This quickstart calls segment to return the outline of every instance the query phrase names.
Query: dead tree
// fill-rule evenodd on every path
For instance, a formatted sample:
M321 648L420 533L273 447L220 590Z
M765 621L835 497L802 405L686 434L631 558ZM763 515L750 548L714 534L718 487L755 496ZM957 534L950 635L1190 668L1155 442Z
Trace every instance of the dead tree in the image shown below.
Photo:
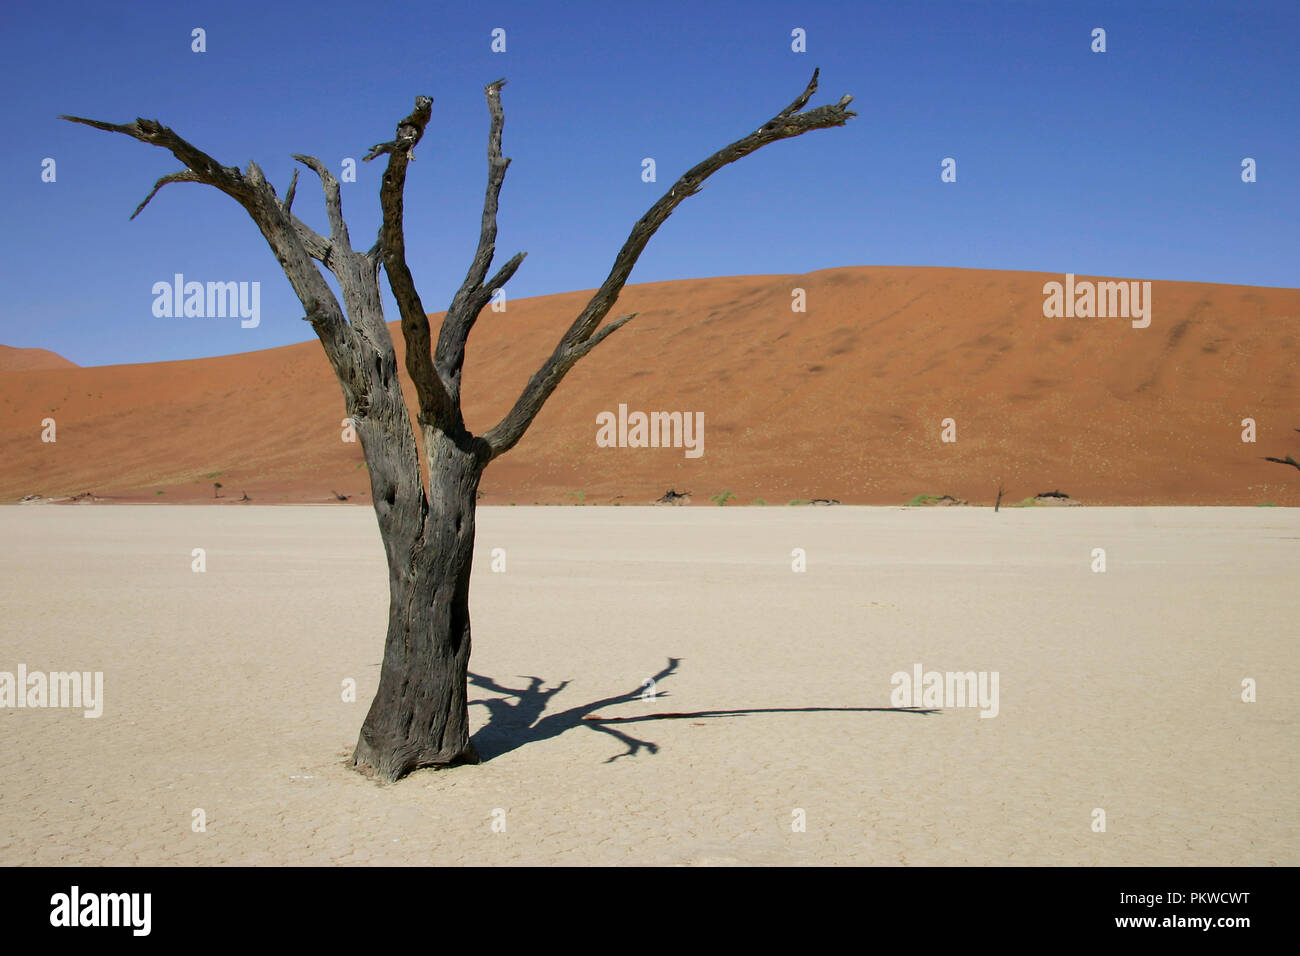
M478 761L469 734L466 673L470 654L469 591L474 540L476 492L485 466L514 447L571 367L634 317L629 314L603 324L650 238L682 201L696 193L711 174L769 144L819 129L843 126L853 115L846 95L836 104L804 109L817 87L817 70L802 93L766 123L691 168L636 222L606 278L500 422L478 435L466 428L461 409L461 379L467 339L482 309L519 268L525 254L517 254L489 276L496 249L498 198L510 159L502 157L502 79L488 85L488 178L477 247L464 281L451 301L435 342L405 254L403 197L408 165L430 119L432 99L417 96L414 111L398 123L394 140L374 145L364 159L388 158L379 193L383 216L377 241L364 253L353 249L343 215L339 182L318 158L297 154L293 157L321 179L330 234L317 233L292 213L298 170L281 199L253 161L244 170L221 163L157 121L142 119L120 125L65 115L63 119L127 136L170 151L184 168L161 177L130 218L137 216L164 185L191 181L215 187L239 203L257 225L292 286L334 370L365 455L389 571L390 611L379 685L360 732L352 763L357 769L393 782L417 768ZM378 275L382 266L399 308L406 369L414 385L427 474L423 474L412 423L401 392L393 342L383 316ZM319 267L333 273L343 293L340 304Z

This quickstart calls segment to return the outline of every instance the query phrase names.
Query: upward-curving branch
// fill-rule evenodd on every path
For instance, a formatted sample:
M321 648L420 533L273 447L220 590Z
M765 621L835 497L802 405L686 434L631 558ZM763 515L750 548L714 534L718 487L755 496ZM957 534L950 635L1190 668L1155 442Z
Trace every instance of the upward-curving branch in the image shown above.
M501 79L487 85L485 92L491 120L488 141L488 179L484 201L479 242L465 279L455 296L444 319L437 345L437 367L447 382L454 398L459 401L461 375L468 336L481 311L488 303L497 289L501 288L518 269L526 254L521 252L512 258L489 280L484 281L495 254L499 194L511 159L502 156L502 135L504 124L504 113L499 94L506 81Z
M340 304L311 260L326 261L332 244L290 213L287 202L280 202L255 163L249 162L247 172L224 165L157 121L140 118L129 124L114 124L65 114L59 118L101 130L123 134L147 144L167 149L186 166L183 170L161 177L132 214L132 220L145 208L163 186L178 182L196 182L213 186L240 203L260 229L275 254L340 377L351 376L350 332Z
M542 367L532 376L510 412L484 435L494 459L512 448L519 441L543 405L572 366L602 340L633 317L627 316L607 325L598 336L596 330L615 304L636 262L652 236L684 199L698 192L709 175L769 144L814 130L843 126L857 114L847 109L853 98L845 94L838 103L801 112L817 89L819 70L815 70L804 91L789 105L756 130L720 150L687 171L648 211L634 226L614 262L609 275L564 335Z
M372 147L362 161L370 161L381 155L388 155L388 164L383 176L380 197L383 219L377 244L370 252L384 265L390 286L399 308L401 327L406 344L405 364L416 390L421 422L449 433L462 433L464 429L460 412L433 364L430 325L406 260L403 217L406 171L416 145L422 137L431 114L432 98L416 96L414 111L398 124L395 139Z

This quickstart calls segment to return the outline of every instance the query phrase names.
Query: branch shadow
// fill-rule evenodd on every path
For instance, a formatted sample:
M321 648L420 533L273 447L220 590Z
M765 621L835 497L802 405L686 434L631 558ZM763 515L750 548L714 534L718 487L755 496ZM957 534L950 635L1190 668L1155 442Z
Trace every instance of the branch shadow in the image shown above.
M653 755L659 752L659 744L636 737L613 726L674 719L709 719L760 714L837 712L932 715L941 711L934 709L891 707L826 707L746 708L689 712L664 712L608 718L597 713L602 708L643 699L645 684L652 682L655 700L670 696L658 689L658 685L676 672L682 659L668 658L668 664L639 688L546 714L550 701L571 683L568 679L550 688L538 676L520 675L520 679L529 681L526 687L508 687L489 677L471 672L467 676L472 686L504 696L471 700L469 706L484 706L488 712L488 722L473 736L474 745L482 761L489 761L529 744L551 739L579 727L585 727L612 737L627 748L604 761L610 763L622 757L635 756L644 751Z

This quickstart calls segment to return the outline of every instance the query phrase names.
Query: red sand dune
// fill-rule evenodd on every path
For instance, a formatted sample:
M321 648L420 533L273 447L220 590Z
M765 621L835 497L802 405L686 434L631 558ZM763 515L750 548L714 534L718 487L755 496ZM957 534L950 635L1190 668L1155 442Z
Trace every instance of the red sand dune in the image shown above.
M0 345L0 372L35 370L65 368L77 368L77 364L48 350L36 348L17 348Z
M696 506L729 489L738 504L824 498L863 504L900 504L923 492L991 504L1000 481L1010 502L1057 488L1087 504L1300 504L1300 472L1260 458L1300 453L1300 406L1296 367L1300 290L1154 281L1151 327L1135 330L1125 318L1043 318L1043 283L1061 275L938 268L854 267L787 276L745 276L628 286L612 316L639 310L639 316L574 368L517 448L489 467L482 486L486 503L648 503L670 488L692 492ZM369 489L359 445L341 442L342 398L318 343L208 359L138 365L10 371L0 377L0 500L91 492L104 499L146 501L211 501L216 480L227 503L245 494L259 503L330 501L334 491L368 503ZM484 312L471 338L464 380L467 423L477 432L495 424L590 294L578 292L509 302L507 313ZM704 456L688 460L681 449L597 448L596 415L622 403L631 410L704 412ZM57 443L39 440L44 417L57 420ZM940 442L941 420L956 420L957 442ZM794 287L806 289L807 313L790 310ZM1257 422L1258 443L1243 443L1241 421ZM29 350L3 350L0 363Z

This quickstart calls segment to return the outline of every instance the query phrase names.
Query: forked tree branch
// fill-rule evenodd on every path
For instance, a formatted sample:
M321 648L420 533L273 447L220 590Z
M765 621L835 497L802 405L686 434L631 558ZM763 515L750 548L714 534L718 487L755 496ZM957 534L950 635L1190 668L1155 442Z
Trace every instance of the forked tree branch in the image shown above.
M217 188L240 203L258 227L280 263L340 378L351 377L350 330L338 301L311 259L325 262L330 243L293 216L279 199L255 163L249 163L247 172L225 166L155 120L140 118L129 124L114 124L65 114L59 118L96 129L123 134L147 144L167 149L187 168L162 177L132 215L137 216L163 186L175 182L198 182Z
M842 126L856 114L847 108L853 97L845 95L838 103L801 112L817 88L819 73L816 69L802 94L759 129L723 148L686 172L637 222L618 254L609 275L567 331L543 366L532 376L510 412L483 436L495 458L515 446L569 369L602 340L629 320L630 316L609 325L597 336L597 328L612 308L649 239L683 200L699 191L704 181L713 173L772 142L794 137L813 130Z
M352 253L348 231L342 212L340 186L338 181L324 164L317 158L301 154L293 154L293 158L314 171L320 179L324 194L328 219L331 229L330 242L346 255ZM285 205L291 203L296 180L296 169L295 178L286 197Z
M466 342L476 320L493 295L518 269L526 254L521 252L508 261L490 280L484 281L494 257L500 191L511 159L502 156L502 136L504 124L504 112L499 93L507 81L500 79L486 86L485 94L491 119L488 140L488 179L483 206L479 243L463 284L456 293L443 321L437 345L436 358L437 366L458 401L460 377L464 359Z
M600 328L586 341L574 346L575 360L586 355L611 334L635 318L638 313L631 313L606 324Z
M284 213L289 219L300 241L310 257L333 269L336 264L329 258L333 247L332 242L318 233L292 214L292 206L295 198L299 174L299 169L295 166L292 177L284 198L280 204ZM326 196L328 202L328 190Z
M420 421L451 433L464 430L460 412L433 364L430 325L406 260L403 217L406 171L415 146L421 139L431 114L432 98L422 95L416 97L414 111L398 124L394 141L374 145L362 160L369 161L386 154L389 161L383 177L380 195L383 219L377 244L368 255L374 255L383 263L390 287L399 307L401 327L406 344L405 364L416 390Z
M102 130L120 133L146 143L168 149L194 174L194 180L214 186L241 200L248 198L249 185L240 170L234 167L226 167L173 132L156 121L139 118L130 124L115 124L62 114L60 119Z

